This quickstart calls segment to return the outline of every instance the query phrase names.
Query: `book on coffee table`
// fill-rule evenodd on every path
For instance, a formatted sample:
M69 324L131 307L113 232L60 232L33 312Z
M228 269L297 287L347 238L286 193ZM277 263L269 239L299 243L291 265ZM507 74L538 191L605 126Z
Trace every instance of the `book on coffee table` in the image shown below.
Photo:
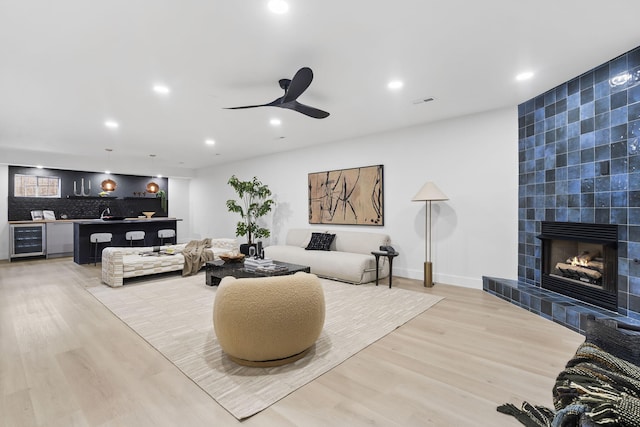
M272 264L271 265L258 267L255 268L255 271L260 272L267 272L265 273L274 272L287 271L289 267Z
M262 267L266 266L273 265L273 260L268 258L261 259L251 258L245 258L244 263L246 267Z

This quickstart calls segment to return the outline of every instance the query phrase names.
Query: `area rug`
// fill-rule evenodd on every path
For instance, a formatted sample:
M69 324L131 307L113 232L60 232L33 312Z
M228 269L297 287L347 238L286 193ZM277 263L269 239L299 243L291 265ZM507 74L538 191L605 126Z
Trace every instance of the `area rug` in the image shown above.
M189 277L166 277L151 281L133 282L119 288L111 288L105 285L86 289L113 313L155 348L222 406L239 420L252 416L333 368L437 303L443 298L419 292L368 284L358 286L322 279L326 305L326 318L323 332L309 354L296 362L285 366L268 368L243 367L235 364L220 350L212 324L212 309L217 287L206 287L204 274Z

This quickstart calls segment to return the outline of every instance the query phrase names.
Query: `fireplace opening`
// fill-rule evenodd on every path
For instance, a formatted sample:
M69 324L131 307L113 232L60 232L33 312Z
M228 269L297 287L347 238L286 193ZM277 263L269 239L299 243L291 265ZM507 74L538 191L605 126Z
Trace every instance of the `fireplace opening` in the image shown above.
M577 282L578 284L591 286L600 289L611 289L615 284L615 277L610 273L611 265L606 266L610 258L615 256L615 251L608 245L554 239L550 241L549 265L554 267L549 270L550 275Z
M617 312L617 226L608 224L565 223L557 222L542 222L542 233L538 237L542 242L541 261L541 287L545 288L588 303Z

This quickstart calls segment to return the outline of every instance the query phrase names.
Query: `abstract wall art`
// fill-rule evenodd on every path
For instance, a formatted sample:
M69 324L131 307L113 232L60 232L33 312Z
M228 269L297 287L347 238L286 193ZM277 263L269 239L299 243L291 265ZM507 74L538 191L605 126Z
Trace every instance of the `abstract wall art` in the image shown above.
M309 224L371 225L378 226L384 226L383 203L383 165L371 166L312 173L308 173L309 205Z

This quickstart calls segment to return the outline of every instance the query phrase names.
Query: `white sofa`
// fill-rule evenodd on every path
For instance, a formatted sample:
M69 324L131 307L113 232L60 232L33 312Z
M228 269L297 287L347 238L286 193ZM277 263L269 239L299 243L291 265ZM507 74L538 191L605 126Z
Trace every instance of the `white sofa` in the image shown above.
M271 259L301 265L310 266L312 273L322 277L358 284L374 281L376 275L375 258L370 252L379 250L380 245L390 245L390 237L386 234L381 233L300 228L289 229L284 245L273 245L264 248L265 256ZM312 232L336 234L329 251L305 249L310 241ZM386 257L380 257L380 278L387 277L389 273L389 264Z
M102 281L112 287L124 286L124 279L160 273L183 270L185 259L182 252L187 244L177 244L158 247L163 251L170 249L174 250L174 255L151 256L144 256L140 254L153 252L154 247L107 247L102 252ZM211 240L212 247L204 250L213 252L214 259L219 259L220 254L227 254L239 249L236 239L219 238Z

